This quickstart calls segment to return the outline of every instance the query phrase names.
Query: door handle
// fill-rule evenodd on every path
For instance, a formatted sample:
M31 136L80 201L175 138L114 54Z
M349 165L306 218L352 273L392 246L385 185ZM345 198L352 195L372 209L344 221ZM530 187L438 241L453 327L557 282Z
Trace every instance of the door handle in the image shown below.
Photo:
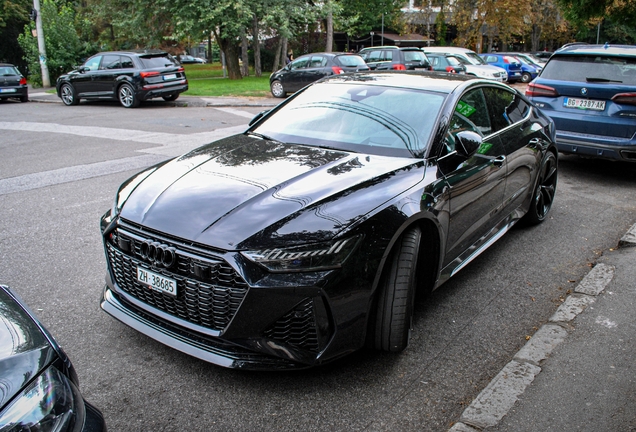
M493 165L498 166L496 167L501 167L504 163L506 159L506 157L505 155L501 155L493 159Z

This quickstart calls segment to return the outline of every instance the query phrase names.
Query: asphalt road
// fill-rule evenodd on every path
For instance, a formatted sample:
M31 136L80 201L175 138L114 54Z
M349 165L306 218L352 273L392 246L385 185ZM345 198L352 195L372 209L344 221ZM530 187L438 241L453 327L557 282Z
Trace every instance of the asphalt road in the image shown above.
M514 229L430 297L417 300L414 331L410 347L399 356L362 351L335 363L311 370L280 373L248 373L215 367L161 345L107 316L98 306L104 279L105 263L98 225L99 218L111 205L118 185L139 169L240 129L262 108L179 108L156 102L129 111L113 103L84 103L72 108L57 104L0 102L0 283L8 284L21 295L61 343L75 364L84 396L103 411L110 431L239 430L243 431L408 430L445 431L536 330L550 318L570 289L589 271L589 265L617 244L619 238L636 222L636 165L561 157L557 197L549 219L539 227Z

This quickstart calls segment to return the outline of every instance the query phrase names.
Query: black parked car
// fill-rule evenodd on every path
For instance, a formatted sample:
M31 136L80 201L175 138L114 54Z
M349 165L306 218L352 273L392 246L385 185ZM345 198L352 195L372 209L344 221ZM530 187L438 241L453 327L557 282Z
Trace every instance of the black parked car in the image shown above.
M426 54L418 48L412 47L382 46L374 47L364 48L358 52L372 70L432 70L431 66Z
M113 207L100 220L107 262L106 284L101 305L106 312L141 332L176 349L221 366L248 369L305 368L333 360L366 346L397 353L408 345L415 291L426 293L438 287L522 219L531 225L545 220L553 202L557 180L557 157L553 123L517 91L497 82L439 73L374 72L333 76L309 86L270 111L256 115L247 131L202 147L134 175L119 188Z
M144 50L142 51L105 52L90 57L84 64L73 71L58 78L56 86L57 94L62 100L65 105L77 105L81 99L94 100L119 100L122 106L129 108L137 107L143 101L159 97L167 101L173 101L179 98L179 94L188 90L188 84L184 69L172 56L165 52L154 50Z
M365 62L358 55L349 53L312 53L300 57L292 61L283 68L275 72L270 75L270 88L273 96L279 98L284 98L288 93L292 93L299 90L308 84L327 76L336 75L351 72L368 71L369 69Z
M68 357L35 316L8 287L0 284L0 431L27 431L94 432L107 431L101 412L84 400L79 390L77 375Z
M16 98L23 102L28 102L28 88L26 79L13 64L6 63L0 63L0 100L5 100L9 98Z
M431 64L431 66L434 71L443 72L463 74L467 73L466 72L466 68L460 60L456 57L448 54L438 53L434 53L432 54L427 54L427 58Z

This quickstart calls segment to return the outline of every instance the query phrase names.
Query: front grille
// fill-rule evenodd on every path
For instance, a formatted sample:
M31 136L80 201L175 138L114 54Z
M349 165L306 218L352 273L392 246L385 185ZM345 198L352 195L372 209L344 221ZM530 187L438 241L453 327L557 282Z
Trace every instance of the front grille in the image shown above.
M319 344L314 311L314 303L312 299L308 298L278 320L265 332L265 336L271 339L299 348L315 352L319 352Z
M247 292L248 285L224 260L209 256L205 256L177 241L150 235L147 233L128 228L124 229L118 228L106 243L107 255L115 281L120 289L139 300L166 313L197 325L220 331L226 327L235 314ZM151 265L141 254L141 244L145 241L160 243L174 250L176 257L175 264L168 269ZM154 272L177 281L177 297L154 290L137 280L137 269L139 265Z

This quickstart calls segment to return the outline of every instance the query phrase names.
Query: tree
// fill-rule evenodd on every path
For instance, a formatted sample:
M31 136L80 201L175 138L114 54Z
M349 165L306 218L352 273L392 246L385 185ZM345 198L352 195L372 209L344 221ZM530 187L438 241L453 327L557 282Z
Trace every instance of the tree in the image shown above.
M67 72L75 67L81 58L94 49L92 45L84 43L80 40L76 27L75 12L73 8L67 5L61 5L59 8L54 0L43 0L40 11L41 15L47 54L46 60L52 83L62 74ZM32 32L35 28L35 24L31 23L25 26L24 31L17 39L22 49L29 67L29 79L34 86L42 85L42 81L37 41Z
M29 21L29 13L33 6L32 0L0 0L0 42L0 61L7 61L17 65L24 70L26 69L26 63L22 60L23 52L18 42L18 35L23 31L24 27Z

